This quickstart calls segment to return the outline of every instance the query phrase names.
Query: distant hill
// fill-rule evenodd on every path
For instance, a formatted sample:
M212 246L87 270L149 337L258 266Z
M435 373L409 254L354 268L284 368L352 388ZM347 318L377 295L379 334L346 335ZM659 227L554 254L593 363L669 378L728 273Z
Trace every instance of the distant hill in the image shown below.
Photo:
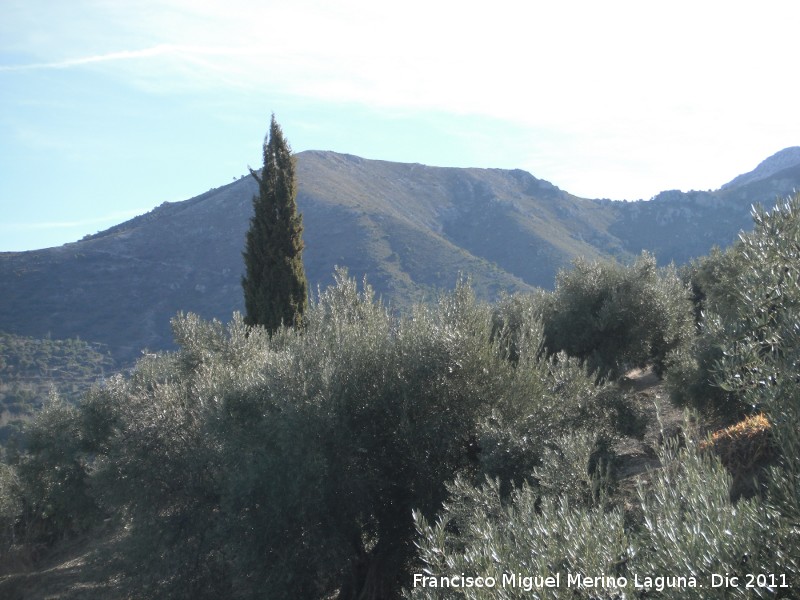
M115 374L116 367L106 348L77 339L60 340L52 339L37 339L0 332L0 445L5 442L9 434L16 429L14 421L26 418L39 408L52 392L57 392L60 397L66 400L74 400L99 379Z
M646 249L654 253L662 265L672 261L681 265L691 259L706 254L713 245L724 247L734 242L739 231L752 229L751 209L756 203L771 208L777 199L784 198L800 187L800 163L762 177L745 178L741 184L727 186L714 192L696 191L685 192L675 191L662 192L648 202L627 203L619 206L618 216L608 231L623 241L624 249L630 252Z
M771 156L763 161L752 171L738 176L728 183L722 186L723 190L731 188L740 187L746 184L769 178L782 171L795 167L800 166L800 147L794 146L782 150Z
M705 253L714 245L730 245L739 230L750 227L749 206L754 202L771 203L800 185L800 161L795 161L796 149L786 149L743 178L737 178L716 192L663 192L650 201L616 202L579 198L521 170L439 168L372 160L330 152L311 151L298 153L299 207L304 217L305 263L311 289L330 284L335 265L346 266L354 277L366 276L385 301L400 309L453 285L460 271L471 276L478 294L491 299L503 291L523 291L552 286L556 272L577 257L630 259L644 248L655 253L661 263L682 262ZM119 364L128 363L145 348L156 350L170 347L169 320L180 310L227 321L234 310L243 310L240 280L243 268L242 251L256 185L246 177L183 202L164 204L150 212L75 243L36 251L0 253L0 329L23 336L85 339L106 344Z

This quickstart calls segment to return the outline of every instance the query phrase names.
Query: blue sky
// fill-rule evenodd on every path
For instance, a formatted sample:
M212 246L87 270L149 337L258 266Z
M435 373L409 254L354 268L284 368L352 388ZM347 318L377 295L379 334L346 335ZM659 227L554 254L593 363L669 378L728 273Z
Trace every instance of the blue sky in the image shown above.
M388 4L373 1L139 0L0 0L0 251L32 249L74 241L166 202L182 200L227 183L261 164L261 144L273 110L294 150L324 149L374 158L446 166L522 168L578 196L633 200L650 197L665 189L714 189L783 148L800 144L796 25L800 20L800 4L795 2L631 1L488 2L416 0Z

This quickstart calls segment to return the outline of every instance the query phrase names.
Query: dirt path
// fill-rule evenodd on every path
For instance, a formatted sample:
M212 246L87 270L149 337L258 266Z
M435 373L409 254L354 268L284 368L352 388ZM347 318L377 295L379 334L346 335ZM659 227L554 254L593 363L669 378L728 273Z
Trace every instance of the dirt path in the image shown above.
M647 418L647 428L644 438L640 440L629 438L616 445L614 449L618 459L616 474L618 480L630 479L661 466L656 451L662 444L664 440L680 435L683 430L686 418L684 412L673 405L663 384L651 369L643 370L638 369L628 372L620 384L624 389L634 395L634 403Z
M33 568L22 569L0 577L0 597L4 600L119 600L125 597L118 591L119 574L114 572L113 565L121 537L118 533L100 533L61 543L56 549Z

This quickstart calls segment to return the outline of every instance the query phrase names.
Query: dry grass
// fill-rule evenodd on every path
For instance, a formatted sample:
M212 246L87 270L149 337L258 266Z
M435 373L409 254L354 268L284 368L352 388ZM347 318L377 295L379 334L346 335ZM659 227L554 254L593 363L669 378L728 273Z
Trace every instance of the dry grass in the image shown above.
M768 419L762 413L748 417L737 423L712 434L709 439L700 444L700 450L710 451L717 455L733 478L731 497L751 496L758 491L760 477L764 470L773 463L777 456L772 434L772 428Z

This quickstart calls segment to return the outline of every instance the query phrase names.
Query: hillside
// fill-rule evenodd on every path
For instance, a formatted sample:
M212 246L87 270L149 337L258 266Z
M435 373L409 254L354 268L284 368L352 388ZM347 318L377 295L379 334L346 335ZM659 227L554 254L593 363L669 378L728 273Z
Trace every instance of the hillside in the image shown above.
M59 340L49 339L37 339L0 332L0 443L4 442L16 426L14 422L26 418L38 409L51 392L57 392L59 396L67 400L74 400L99 379L111 375L116 371L114 363L106 349L97 344L91 344L78 339Z
M335 265L346 266L358 279L365 275L385 301L400 309L453 285L460 271L470 275L480 297L493 298L502 293L552 287L555 274L577 257L629 259L646 249L655 253L662 264L705 254L713 244L727 246L741 229L750 227L749 210L752 202L769 202L800 185L800 165L783 155L761 164L760 176L729 184L716 192L665 192L650 201L624 203L578 198L521 170L440 168L365 159L331 152L309 151L298 154L298 205L304 217L306 250L304 260L312 291L330 284ZM169 320L182 310L225 321L241 307L242 250L255 186L250 176L242 179L183 202L166 203L148 213L74 243L36 251L0 253L0 329L23 336L85 339L106 344L118 362L128 363L145 349L157 350L171 346Z
M579 261L552 293L518 295L485 304L464 284L408 314L388 311L368 287L337 272L336 283L309 304L301 330L270 334L235 317L226 325L185 314L175 321L179 350L143 356L131 371L111 378L77 405L49 404L25 431L23 454L11 449L0 456L0 595L4 598L261 598L266 590L276 597L434 600L442 587L461 587L475 600L504 588L503 597L562 596L557 580L585 573L613 573L606 583L574 583L575 597L688 597L684 589L703 589L703 598L727 598L759 587L772 598L794 598L799 587L800 416L797 383L800 221L800 193L769 211L755 211L754 226L732 249L705 257L691 277L699 292L693 302L675 269L658 270L653 256L641 256L630 266ZM46 358L61 348L71 370L75 344L56 344L39 358L39 342L7 336L13 372L49 368ZM741 573L743 563L754 588L718 585L719 573ZM710 310L699 315L709 327L696 327L696 299ZM462 572L485 584L454 584ZM535 583L535 573L549 573L556 583Z

